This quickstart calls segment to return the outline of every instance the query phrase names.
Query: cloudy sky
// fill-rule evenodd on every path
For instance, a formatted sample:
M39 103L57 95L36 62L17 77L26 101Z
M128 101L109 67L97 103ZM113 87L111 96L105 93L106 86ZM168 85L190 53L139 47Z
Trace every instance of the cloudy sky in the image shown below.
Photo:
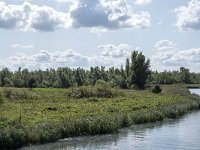
M91 66L105 66L109 67L114 66L116 67L124 65L125 59L130 56L131 51L135 50L142 51L147 57L151 59L151 69L161 71L165 69L170 70L178 69L182 66L196 72L200 72L200 0L106 0L0 0L0 68L7 67L14 70L19 67L33 69L44 69L52 67L81 67L88 68Z

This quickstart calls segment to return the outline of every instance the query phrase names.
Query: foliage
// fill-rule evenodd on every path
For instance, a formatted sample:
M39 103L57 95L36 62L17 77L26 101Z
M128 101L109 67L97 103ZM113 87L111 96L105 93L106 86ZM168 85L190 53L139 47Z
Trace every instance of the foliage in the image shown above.
M130 72L131 81L130 85L136 85L138 88L143 89L144 89L148 78L149 73L150 75L150 69L149 71L150 65L150 60L146 60L145 56L142 53L142 52L133 51L131 55L131 59L130 70L129 68ZM127 66L126 68L128 68Z
M161 92L162 90L159 85L155 85L153 89L152 90L153 93L157 94Z
M28 81L28 87L31 88L36 88L37 86L36 81L32 76Z
M84 86L76 88L74 88L70 89L68 95L69 97L74 98L87 98L95 96L94 95L94 93L92 89L91 88L87 88Z
M191 77L189 76L191 76L189 71L190 70L183 67L181 67L180 70L180 81L186 83L187 84L191 83Z
M124 94L123 92L116 89L111 88L109 85L102 83L104 84L99 84L99 83L95 86L88 86L90 87L83 86L70 89L69 88L68 96L71 98L77 98L75 99L86 98L94 97L101 98L110 98L118 96L123 96Z
M57 140L63 138L81 135L91 135L117 132L120 128L129 126L135 124L162 120L167 117L170 118L174 118L184 114L188 111L199 108L200 104L199 96L191 95L186 88L179 86L162 86L162 94L156 95L147 90L140 91L136 90L131 90L109 89L118 91L115 93L123 93L123 96L114 96L111 98L91 96L91 91L97 92L98 86L108 86L102 81L96 81L96 86L84 86L66 89L48 88L35 88L31 90L22 88L3 88L4 95L10 95L0 108L0 112L4 112L0 116L0 145L1 149L13 149L30 144L52 142ZM88 92L89 94L83 95L81 99L76 99L68 94L73 90L78 90L77 94L82 90ZM35 100L33 95L37 95L37 100ZM20 93L26 93L25 95Z
M192 84L196 84L200 83L200 74L198 73L190 72L189 69L182 67L181 66L180 70L176 71L166 71L166 70L163 72L159 72L159 73L156 71L151 73L151 79L150 79L152 83L166 84L170 85L169 84L179 83Z
M72 69L67 67L55 69L51 68L43 71L41 70L37 70L31 71L27 69L22 69L20 68L16 71L11 71L7 68L2 69L0 72L0 87L14 87L35 88L33 87L42 88L47 88L51 87L56 88L66 88L84 86L94 86L100 80L110 84L110 86L118 88L127 89L133 88L136 89L143 89L152 84L172 84L176 83L196 84L200 83L200 73L191 73L189 69L182 67L176 71L166 71L160 72L154 71L150 71L150 60L145 57L142 53L137 51L133 51L130 58L127 58L124 67L118 68L110 67L112 68L106 68L102 66L100 67L92 67L88 70L81 68Z
M1 105L4 101L4 98L2 90L0 88L0 103Z
M134 85L140 88L145 88L147 79L149 74L149 69L150 63L148 59L147 61L143 54L136 51L133 51L130 62L127 58L125 67L117 68L111 67L113 68L106 68L102 66L100 67L91 67L89 71L81 68L73 69L67 67L63 68L53 69L51 68L44 71L40 70L29 71L28 69L24 69L20 68L16 71L10 71L7 67L0 71L0 87L14 87L23 88L21 87L30 88L36 88L34 87L43 88L53 87L56 88L67 88L79 86L87 86L89 85L94 86L99 80L103 81L107 83L110 82L111 87L117 87L127 89Z
M21 89L9 88L5 87L7 88L3 88L3 95L7 98L14 100L20 100L18 99L22 100L27 99L36 100L40 97L36 94L38 93L32 93L31 90L27 89L23 89L23 90Z
M3 91L5 97L7 98L11 98L12 92L11 88L4 88Z

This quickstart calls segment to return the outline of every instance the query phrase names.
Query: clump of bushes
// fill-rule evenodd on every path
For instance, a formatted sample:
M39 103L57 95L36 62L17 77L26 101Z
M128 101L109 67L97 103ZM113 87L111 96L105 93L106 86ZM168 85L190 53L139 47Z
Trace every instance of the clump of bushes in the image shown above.
M152 90L153 93L158 94L162 91L162 90L159 85L155 85L153 89Z
M115 91L111 89L111 88L105 81L99 80L98 80L96 84L95 95L96 97L111 98L116 96L116 95Z
M8 88L4 88L3 90L3 94L6 98L11 99L15 99L13 100L20 99L28 99L33 100L31 99L35 100L38 99L38 95L37 95L29 90L27 89L16 89Z
M81 87L73 88L69 91L68 96L74 98L87 98L95 96L94 95L94 94L91 88L90 87L86 87L85 86Z
M12 92L13 91L9 88L4 88L3 92L5 97L7 98L11 98Z
M124 93L120 91L120 93L117 89L113 89L108 85L103 83L99 83L94 86L87 86L87 87L85 86L73 88L68 92L68 96L72 98L88 98L92 97L103 98L110 98L118 96L123 96L124 94Z

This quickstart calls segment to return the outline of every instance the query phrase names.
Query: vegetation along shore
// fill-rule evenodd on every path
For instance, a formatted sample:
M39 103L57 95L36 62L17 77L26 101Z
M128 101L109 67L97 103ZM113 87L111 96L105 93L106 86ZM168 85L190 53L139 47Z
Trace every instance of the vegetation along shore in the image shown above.
M150 61L146 60L145 56L141 53L134 51L131 56L131 60L127 59L125 68L111 68L106 70L102 67L97 67L90 70L78 69L61 68L57 70L37 71L20 70L13 72L5 69L0 72L0 85L1 83L0 93L0 149L12 149L21 147L26 145L40 143L53 142L63 138L85 135L92 135L112 133L116 133L121 128L142 123L160 121L166 118L175 118L193 110L200 108L200 97L189 92L186 84L197 85L199 75L194 73L190 73L188 69L182 67L179 71L168 73L170 72L161 73L149 71Z

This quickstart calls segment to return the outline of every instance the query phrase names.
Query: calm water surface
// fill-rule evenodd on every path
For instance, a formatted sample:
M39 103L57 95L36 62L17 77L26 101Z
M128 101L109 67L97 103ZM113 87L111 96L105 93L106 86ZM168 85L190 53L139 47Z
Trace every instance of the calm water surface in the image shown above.
M141 125L132 126L132 127L120 130L120 133L116 134L96 136L90 136L74 138L70 138L54 143L47 144L43 145L32 146L21 149L22 150L200 150L200 111L196 111L189 114L181 118L173 120L173 119L169 120L165 120L162 122L152 123ZM200 89L193 89L190 91L200 95Z
M200 89L190 89L190 92L196 94L200 95Z

